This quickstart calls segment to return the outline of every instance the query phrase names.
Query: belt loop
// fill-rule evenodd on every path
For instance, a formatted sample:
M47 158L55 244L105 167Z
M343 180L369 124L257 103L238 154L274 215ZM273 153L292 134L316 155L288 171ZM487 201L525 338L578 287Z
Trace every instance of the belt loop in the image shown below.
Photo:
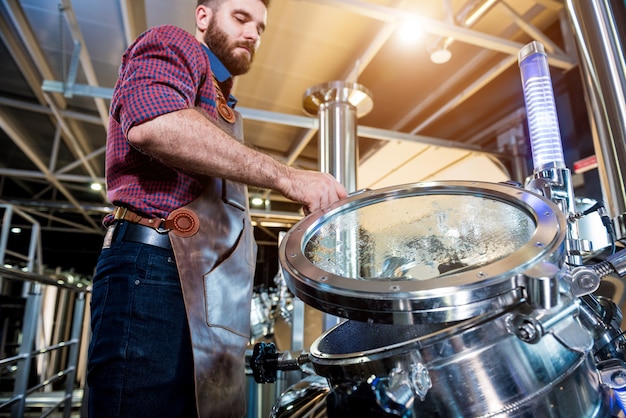
M112 237L112 242L116 242L124 236L125 230L128 223L124 221L118 220L112 225L113 229Z

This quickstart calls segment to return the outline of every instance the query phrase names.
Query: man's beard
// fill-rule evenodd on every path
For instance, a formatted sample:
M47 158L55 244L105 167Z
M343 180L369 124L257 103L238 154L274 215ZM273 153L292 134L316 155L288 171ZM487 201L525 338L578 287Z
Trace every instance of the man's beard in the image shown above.
M242 41L234 42L230 41L227 34L218 27L215 17L213 16L210 24L204 35L204 42L209 48L220 60L223 64L233 76L244 74L248 72L254 57L255 45L254 43ZM250 56L242 55L238 55L234 53L234 49L238 47L244 47L250 52Z

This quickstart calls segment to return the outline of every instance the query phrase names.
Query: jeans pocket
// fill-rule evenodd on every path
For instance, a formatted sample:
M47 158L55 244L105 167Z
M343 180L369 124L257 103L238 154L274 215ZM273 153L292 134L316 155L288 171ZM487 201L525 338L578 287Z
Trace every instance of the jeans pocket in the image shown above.
M92 296L90 301L91 317L92 341L97 340L102 326L103 321L109 317L114 317L127 310L124 304L116 294L119 293L123 294L128 291L130 276L134 276L137 257L135 252L123 253L114 249L104 249L98 260L92 286Z

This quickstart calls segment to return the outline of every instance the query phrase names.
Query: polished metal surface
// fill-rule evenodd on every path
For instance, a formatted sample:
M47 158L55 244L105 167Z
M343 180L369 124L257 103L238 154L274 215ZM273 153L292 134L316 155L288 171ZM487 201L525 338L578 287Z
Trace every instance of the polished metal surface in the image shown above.
M274 330L276 315L275 308L279 301L279 297L277 293L264 288L255 288L252 293L251 308L250 333L250 342L252 343L265 337L273 335Z
M357 129L357 118L365 115L371 111L373 107L372 95L368 89L360 84L341 81L334 81L309 88L304 94L303 103L304 112L312 116L319 116L319 144L318 155L320 171L330 173L351 192L355 192L357 185L358 146Z
M309 215L292 228L282 242L279 255L286 281L293 293L310 305L326 312L351 319L388 323L434 323L461 320L512 305L523 298L524 271L541 262L557 261L562 254L567 225L563 215L553 203L527 190L503 184L451 181L412 184L356 193L326 210Z
M357 169L359 158L357 130L357 118L365 115L370 112L373 106L372 95L367 88L357 83L344 81L334 81L329 83L325 83L309 88L304 94L303 105L305 112L311 115L319 115L319 133L318 150L319 170L330 174L345 187L349 194L357 189ZM330 315L324 315L324 330L329 329L338 323L338 318Z
M594 145L598 162L603 198L612 219L616 219L618 237L623 237L626 232L623 221L626 210L626 179L624 178L626 157L626 63L625 59L626 19L626 6L622 0L566 0L565 6L575 38L587 101L588 111L594 133Z
M591 335L585 331L572 313L578 309L577 301L573 301L563 309L569 314L563 316L556 309L554 320L546 322L545 335L533 344L524 342L509 331L513 317L522 314L522 309L514 308L503 314L462 322L451 326L430 324L407 326L346 321L320 337L311 347L311 359L316 372L328 378L332 388L341 391L359 382L374 382L373 376L382 382L402 369L410 369L412 365L422 364L432 384L423 400L415 399L411 411L415 418L429 417L611 417L608 390L602 386L589 352L592 342ZM394 390L383 385L381 392ZM413 378L411 374L406 374L408 382ZM381 411L387 406L381 401Z
M372 94L366 87L357 83L342 81L333 81L314 86L306 90L304 94L303 106L306 113L312 116L316 116L324 105L331 103L344 103L354 108L356 117L364 116L372 110L373 106Z
M611 244L606 227L603 225L601 217L597 211L593 211L577 220L577 222L580 238L589 242L592 252L596 253L610 246ZM582 212L593 207L598 202L594 199L580 197L575 199L575 207L577 212Z
M312 344L308 356L315 373L328 379L330 389L327 416L366 410L366 416L427 418L486 417L608 418L615 416L611 392L622 390L621 375L626 368L621 360L619 316L609 305L582 303L596 300L591 294L597 287L593 267L574 267L565 263L569 223L559 205L547 197L511 185L456 181L412 184L356 193L327 209L310 215L294 226L282 242L279 253L286 281L294 293L308 304L350 319L325 332Z
M269 416L272 418L305 418L326 417L326 407L325 398L330 393L330 388L324 377L313 375L302 380L289 388L280 397L272 409Z

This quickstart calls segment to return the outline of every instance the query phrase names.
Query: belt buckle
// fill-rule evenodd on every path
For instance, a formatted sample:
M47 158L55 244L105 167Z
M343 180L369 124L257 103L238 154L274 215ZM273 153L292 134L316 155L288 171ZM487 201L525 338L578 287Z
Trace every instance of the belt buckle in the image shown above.
M117 206L114 213L114 219L117 220L124 220L125 217L128 211L129 210L125 207L123 207ZM121 211L121 215L120 213Z

